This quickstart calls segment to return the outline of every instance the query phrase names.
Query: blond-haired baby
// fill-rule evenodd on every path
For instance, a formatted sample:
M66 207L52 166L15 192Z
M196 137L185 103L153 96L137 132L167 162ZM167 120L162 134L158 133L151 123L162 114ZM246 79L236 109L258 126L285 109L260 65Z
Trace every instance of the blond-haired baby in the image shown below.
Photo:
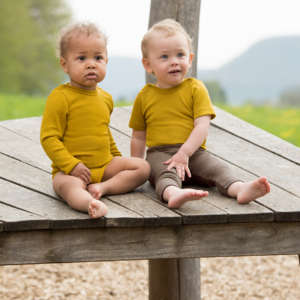
M206 149L206 140L211 119L215 118L215 112L206 88L202 82L194 78L185 78L192 64L193 57L192 40L183 27L173 19L166 19L153 25L144 36L142 42L143 66L148 73L154 75L156 84L147 84L139 93L134 103L129 126L133 129L131 143L131 156L143 158L148 146L146 158L151 166L150 182L154 185L159 198L167 202L169 207L176 208L191 200L197 200L208 195L207 191L191 188L182 188L183 183L190 182L205 186L216 185L221 193L237 199L238 203L248 203L264 195L270 191L270 185L265 177L261 177L249 182L243 182L235 176L229 166L209 153Z

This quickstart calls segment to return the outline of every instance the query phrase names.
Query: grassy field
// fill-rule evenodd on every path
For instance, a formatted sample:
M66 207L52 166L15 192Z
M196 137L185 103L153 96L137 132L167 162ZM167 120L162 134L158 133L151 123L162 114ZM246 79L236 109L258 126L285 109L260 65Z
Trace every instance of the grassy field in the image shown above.
M219 107L254 125L272 133L273 134L278 136L300 147L300 108L283 108L268 106L260 106L246 105L234 107L230 106L219 105ZM14 95L0 94L0 121L9 119L30 117L35 116L40 116L43 111L45 103L45 98L32 97L19 95ZM120 106L129 105L126 101L116 102L116 106Z
M300 147L300 108L283 108L268 106L258 106L246 105L237 107L223 106L222 104L221 108L246 121L271 133L282 138L283 139Z
M21 118L37 116L40 116L44 110L45 100L44 98L33 97L22 95L18 95L0 94L0 121L3 120Z

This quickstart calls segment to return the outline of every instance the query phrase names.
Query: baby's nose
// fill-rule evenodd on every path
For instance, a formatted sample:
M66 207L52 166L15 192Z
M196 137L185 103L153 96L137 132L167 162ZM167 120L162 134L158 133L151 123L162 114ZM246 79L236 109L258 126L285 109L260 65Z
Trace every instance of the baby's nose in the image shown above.
M87 67L90 68L95 68L95 64L94 60L90 60L92 59L88 60L87 61Z
M172 57L171 60L171 64L173 65L176 64L174 65L178 64L178 58L176 57Z

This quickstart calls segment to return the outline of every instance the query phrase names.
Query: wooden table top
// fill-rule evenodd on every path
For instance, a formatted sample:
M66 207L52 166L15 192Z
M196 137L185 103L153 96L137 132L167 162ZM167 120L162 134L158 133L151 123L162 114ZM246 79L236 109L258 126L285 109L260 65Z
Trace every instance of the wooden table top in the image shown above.
M104 227L150 227L179 226L183 224L213 224L230 223L300 221L300 149L217 108L216 107L217 118L212 122L207 143L208 151L229 163L241 179L248 180L263 175L267 177L271 184L271 193L247 205L238 205L235 200L223 196L214 188L209 189L209 196L199 201L193 201L185 204L179 209L168 209L166 205L159 201L149 183L145 184L133 192L121 195L107 196L103 198L109 210L107 216L96 220L90 219L87 214L81 213L71 209L54 194L51 183L50 162L42 149L39 141L40 117L11 120L0 122L0 231L4 232L19 231L28 231L46 229L80 229ZM129 148L131 131L128 127L131 107L114 108L111 118L111 130L118 147L124 156L129 156Z

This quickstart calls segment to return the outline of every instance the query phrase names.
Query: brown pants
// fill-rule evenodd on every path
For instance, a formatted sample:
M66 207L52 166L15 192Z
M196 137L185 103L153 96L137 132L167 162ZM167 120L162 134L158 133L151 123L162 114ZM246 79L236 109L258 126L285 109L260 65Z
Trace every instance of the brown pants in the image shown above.
M183 182L178 176L175 168L167 170L168 165L162 164L170 158L177 152L181 145L182 144L177 145L157 146L148 149L146 159L151 164L151 170L150 181L155 187L157 194L161 198L166 187L171 185L180 187L181 189L183 183L192 183L207 187L213 186L217 186L218 189L222 194L227 195L227 189L233 182L242 181L233 176L232 172L228 165L215 157L205 150L201 148L196 151L189 159L189 166L192 176L193 177L187 179Z

